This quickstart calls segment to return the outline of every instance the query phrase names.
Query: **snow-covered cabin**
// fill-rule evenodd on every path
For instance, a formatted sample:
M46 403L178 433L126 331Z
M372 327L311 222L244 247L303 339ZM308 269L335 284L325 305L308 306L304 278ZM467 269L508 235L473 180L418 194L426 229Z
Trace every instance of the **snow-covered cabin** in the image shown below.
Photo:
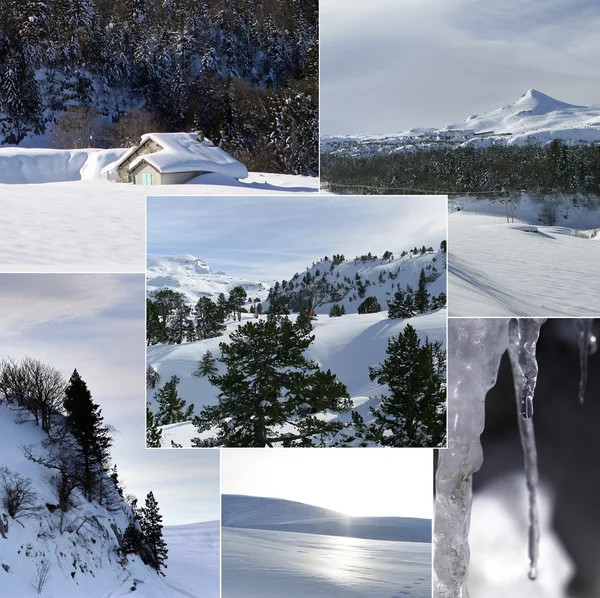
M208 140L200 133L150 133L142 136L141 143L127 152L123 156L113 167L114 178L119 182L127 182L137 184L156 185L182 184L201 174L216 173L239 179L247 177L248 172L245 166Z

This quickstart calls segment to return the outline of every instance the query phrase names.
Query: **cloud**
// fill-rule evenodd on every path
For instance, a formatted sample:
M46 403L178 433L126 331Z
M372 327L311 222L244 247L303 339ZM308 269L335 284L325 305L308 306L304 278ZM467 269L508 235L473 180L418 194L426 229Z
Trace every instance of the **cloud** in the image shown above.
M528 89L533 87L567 102L582 104L595 103L600 89L600 76L596 64L600 41L596 33L600 25L600 5L589 0L510 0L500 3L483 3L478 0L430 0L378 1L354 4L353 10L344 10L341 0L323 0L321 4L321 130L323 134L370 132L389 133L420 126L441 126L513 102Z

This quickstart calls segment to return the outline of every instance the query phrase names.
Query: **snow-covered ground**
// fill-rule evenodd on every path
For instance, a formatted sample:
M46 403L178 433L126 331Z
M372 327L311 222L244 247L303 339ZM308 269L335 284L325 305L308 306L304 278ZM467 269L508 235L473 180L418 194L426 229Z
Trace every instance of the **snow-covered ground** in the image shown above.
M330 369L347 387L355 408L368 422L372 420L369 407L379 405L382 389L376 382L369 380L369 368L385 361L388 339L396 337L409 322L416 330L422 342L428 337L430 341L442 341L445 345L446 335L446 309L436 311L405 320L389 319L386 311L370 314L349 314L334 319L320 313L313 325L315 340L306 353L307 357L316 361L323 371ZM241 323L230 322L224 335L221 337L177 345L155 345L147 348L147 363L159 372L162 381L167 381L174 375L179 376L178 394L190 404L194 402L197 414L202 406L217 404L218 389L210 384L207 378L191 376L206 351L211 351L217 360L220 356L219 343L228 341L229 336ZM191 446L191 438L200 436L190 421L164 426L164 444L169 447L171 440L184 446ZM148 401L152 410L156 411L155 390L149 390ZM336 416L347 423L352 419L349 413ZM243 314L241 324L254 318L251 314ZM212 433L206 432L201 437L210 437Z
M412 543L369 540L289 532L222 528L222 598L262 598L268 597L304 598L309 597L324 598L431 598L431 545L426 543Z
M515 102L489 112L469 116L466 120L449 124L442 128L415 128L407 131L385 135L350 135L322 136L321 141L321 153L331 152L359 156L375 153L391 153L417 147L422 148L430 147L441 143L455 146L468 145L482 146L491 144L526 145L532 143L544 144L556 139L572 144L583 143L595 143L600 141L600 105L584 106L572 105L553 98L535 89L530 89Z
M59 150L12 148L0 148L0 268L5 271L84 271L139 272L145 270L145 195L251 195L311 193L318 191L318 178L265 173L252 173L241 181L215 174L201 175L184 185L154 186L131 185L109 182L103 178L102 170L127 150Z
M115 529L122 534L128 523L127 506L110 511L95 502L88 502L77 490L72 494L74 506L61 518L49 469L25 459L21 447L31 445L34 454L44 456L44 447L40 444L48 436L31 422L17 423L17 414L5 405L0 405L0 437L2 441L0 465L31 479L32 488L36 495L34 510L16 520L9 517L6 538L0 537L0 595L17 598L84 596L88 598L114 598L131 594L143 598L217 598L219 581L219 521L165 528L164 535L169 551L165 578L143 564L137 555L129 555L125 561L117 552L118 542ZM37 586L44 562L48 567L48 576L39 593Z
M558 225L546 226L539 223L542 206L531 199L525 199L513 210L514 221L507 222L505 205L487 200L454 200L449 203L449 254L448 271L449 315L478 317L509 316L536 317L569 316L589 317L594 315L600 285L593 273L600 258L600 246L597 233L600 226L600 209L574 208L567 200L563 202L549 198L547 204L556 207Z

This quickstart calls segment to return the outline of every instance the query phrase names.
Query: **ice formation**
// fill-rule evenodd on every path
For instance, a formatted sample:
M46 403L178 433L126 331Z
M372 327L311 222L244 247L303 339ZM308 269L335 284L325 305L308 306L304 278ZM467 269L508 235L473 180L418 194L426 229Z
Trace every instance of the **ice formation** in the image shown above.
M545 319L450 319L448 327L449 345L452 349L448 371L449 391L448 420L448 448L439 452L438 467L436 475L436 506L434 536L435 547L434 566L436 581L435 598L468 598L467 581L470 555L468 539L472 497L472 474L481 468L483 460L480 438L485 422L485 396L495 383L502 355L508 349L513 375L520 433L524 456L525 472L529 501L529 578L536 579L539 547L539 528L537 506L538 467L533 420L533 401L538 373L536 346L541 326ZM587 378L587 357L597 350L597 342L593 332L593 321L589 319L575 320L580 354L580 373L579 400L583 402Z

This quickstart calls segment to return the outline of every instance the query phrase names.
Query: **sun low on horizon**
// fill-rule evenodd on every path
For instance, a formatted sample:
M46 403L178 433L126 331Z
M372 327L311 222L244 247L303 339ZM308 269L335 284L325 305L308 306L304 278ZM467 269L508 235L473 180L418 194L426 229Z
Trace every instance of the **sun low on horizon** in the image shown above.
M329 509L351 517L399 517L432 518L432 502L433 457L431 450L419 449L309 449L300 448L296 449L274 449L257 451L253 449L223 449L221 457L221 494L234 494L284 499Z

